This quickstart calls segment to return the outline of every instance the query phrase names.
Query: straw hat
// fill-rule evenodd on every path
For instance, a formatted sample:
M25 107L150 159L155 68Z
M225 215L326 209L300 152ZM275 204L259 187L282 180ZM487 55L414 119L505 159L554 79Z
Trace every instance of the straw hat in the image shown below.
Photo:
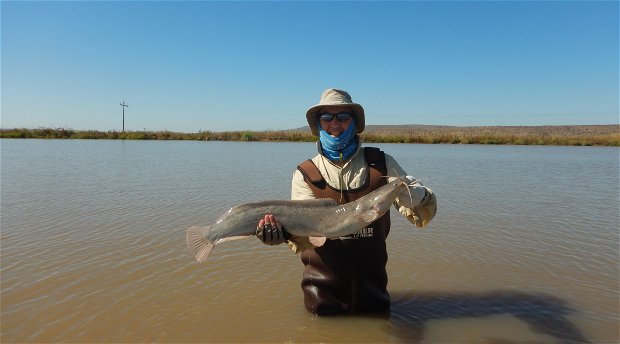
M318 118L318 113L320 108L324 106L341 106L351 108L353 111L353 116L355 119L356 129L356 133L359 134L363 132L365 127L365 116L363 107L359 104L353 103L350 95L345 91L337 89L329 88L322 93L319 104L313 106L307 110L306 117L312 133L312 134L319 137Z

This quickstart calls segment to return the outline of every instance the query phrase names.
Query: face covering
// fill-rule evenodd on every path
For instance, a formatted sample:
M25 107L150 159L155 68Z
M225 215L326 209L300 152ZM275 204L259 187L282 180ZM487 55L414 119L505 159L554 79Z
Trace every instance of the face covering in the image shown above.
M319 124L320 132L320 142L323 154L325 156L332 161L341 161L349 159L354 154L357 149L358 143L355 133L355 119L352 119L348 128L337 137L333 137L321 128L320 122Z

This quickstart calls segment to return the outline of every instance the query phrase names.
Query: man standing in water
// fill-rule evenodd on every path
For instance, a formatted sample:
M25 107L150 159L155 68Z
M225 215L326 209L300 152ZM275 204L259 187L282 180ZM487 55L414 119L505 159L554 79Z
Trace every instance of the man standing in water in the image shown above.
M387 290L387 280L386 266L387 260L386 239L390 229L390 217L389 212L359 232L346 237L329 240L321 247L314 247L304 238L293 237L286 232L275 216L268 214L257 225L257 237L267 245L276 245L287 241L294 250L302 250L301 259L305 266L301 285L304 293L304 304L310 312L320 315L325 315L358 312L380 312L389 310L390 302ZM346 91L335 89L327 89L322 93L319 104L311 107L305 115L313 135L320 137L317 145L319 154L312 159L302 162L294 173L292 181L292 200L331 198L342 204L353 201L384 185L398 176L405 176L405 172L391 156L376 148L368 147L363 148L359 135L365 129L365 116L363 107L353 101ZM428 188L416 182L393 202L399 212L417 227L425 227L435 215L437 205L434 193Z

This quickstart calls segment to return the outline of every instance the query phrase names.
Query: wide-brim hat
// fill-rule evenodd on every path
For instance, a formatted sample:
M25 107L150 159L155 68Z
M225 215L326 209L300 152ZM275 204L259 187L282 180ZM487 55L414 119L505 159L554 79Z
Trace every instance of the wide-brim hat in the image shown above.
M329 88L322 93L319 103L311 107L307 110L306 117L310 128L313 135L319 136L318 117L319 108L326 106L339 106L351 108L355 119L356 133L359 134L363 132L365 127L365 115L363 107L359 104L353 102L351 96L345 91L337 89Z

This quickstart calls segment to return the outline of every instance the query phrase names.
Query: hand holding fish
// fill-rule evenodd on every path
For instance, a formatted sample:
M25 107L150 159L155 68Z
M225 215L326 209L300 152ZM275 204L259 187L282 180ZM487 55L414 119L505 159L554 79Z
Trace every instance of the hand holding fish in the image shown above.
M408 208L414 208L424 203L428 197L428 189L412 176L406 176L405 178L410 181L409 188L405 189L401 192L397 198L399 204Z
M277 219L274 215L269 214L264 216L264 218L260 220L256 230L256 235L263 243L271 246L278 245L284 243L287 239L287 234L284 230L283 226Z

